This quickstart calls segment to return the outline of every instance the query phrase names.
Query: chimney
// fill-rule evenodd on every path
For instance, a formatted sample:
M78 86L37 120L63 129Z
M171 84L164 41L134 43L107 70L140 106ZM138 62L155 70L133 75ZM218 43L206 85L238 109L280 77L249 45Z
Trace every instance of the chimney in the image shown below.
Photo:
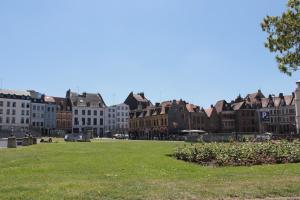
M279 97L282 98L284 97L282 92L281 94L280 92Z
M145 98L144 93L145 92L142 92L138 94L144 99Z
M209 107L214 108L214 105L210 104L212 105Z
M159 107L160 103L155 103L155 107Z

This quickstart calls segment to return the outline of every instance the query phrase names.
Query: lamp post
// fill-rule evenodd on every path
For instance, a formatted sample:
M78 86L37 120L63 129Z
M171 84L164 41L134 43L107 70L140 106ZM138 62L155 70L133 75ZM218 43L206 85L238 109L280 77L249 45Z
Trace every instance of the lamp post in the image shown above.
M274 108L275 116L276 121L275 119L275 130L276 134L279 134L279 106L276 108L275 102L276 98L277 97L273 94L271 95L273 99Z

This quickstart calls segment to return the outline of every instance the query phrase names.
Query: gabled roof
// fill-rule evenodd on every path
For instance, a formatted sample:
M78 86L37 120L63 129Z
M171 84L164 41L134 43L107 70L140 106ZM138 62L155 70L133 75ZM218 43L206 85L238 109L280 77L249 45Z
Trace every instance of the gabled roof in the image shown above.
M242 102L234 103L231 105L233 110L238 110L242 109L243 105L244 107L245 102L243 100Z
M196 112L197 106L192 104L186 104L186 109L187 107L188 112Z
M204 109L204 111L209 118L212 116L214 109L215 108L210 108L208 109Z
M257 103L257 100L262 98L266 98L265 97L261 91L261 90L256 91L258 92L252 93L247 95L245 99L249 99L249 100L252 104Z
M221 100L217 102L215 106L214 106L217 112L218 113L222 112L226 103L228 103L224 100Z
M286 105L294 105L295 103L294 99L295 101L294 95L286 95L288 96L284 96L284 99L286 103Z

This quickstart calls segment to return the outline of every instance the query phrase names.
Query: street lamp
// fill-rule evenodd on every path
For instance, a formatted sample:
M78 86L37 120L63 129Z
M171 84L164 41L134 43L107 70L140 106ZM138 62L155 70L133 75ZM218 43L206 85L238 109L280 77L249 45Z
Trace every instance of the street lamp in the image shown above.
M275 103L276 97L274 94L271 94L271 96L273 99L274 109L274 113L276 111L275 116L275 120L276 118L275 123L276 134L278 134L279 130L279 126L278 128L279 124L279 116L278 118L279 114L278 111L279 113L279 105L276 110L276 107Z

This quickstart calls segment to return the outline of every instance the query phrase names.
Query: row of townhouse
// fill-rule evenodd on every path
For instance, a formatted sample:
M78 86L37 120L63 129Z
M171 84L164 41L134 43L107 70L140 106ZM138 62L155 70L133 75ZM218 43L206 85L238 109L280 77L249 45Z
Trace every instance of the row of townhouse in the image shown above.
M107 135L111 135L116 132L121 133L127 133L129 126L129 107L124 103L107 107L101 95L96 93L85 93L79 94L68 90L66 93L66 97L53 97L42 94L33 90L24 91L6 90L0 90L0 132L7 134L10 133L20 133L33 132L39 134L45 134L58 133L62 134L67 133L75 133L90 132L95 137L102 137Z
M169 138L174 135L179 134L184 130L201 130L212 133L257 133L270 132L278 134L288 134L299 133L300 128L299 124L300 120L300 82L297 82L297 88L295 92L290 95L283 95L281 92L278 96L272 95L266 96L259 90L244 97L239 96L233 100L229 102L221 100L207 109L189 103L183 100L173 100L152 104L150 100L145 97L144 93L139 93L135 94L131 92L123 103L111 106L106 105L101 95L97 93L85 93L79 94L68 89L65 97L51 97L32 90L25 91L5 90L0 90L0 133L3 131L18 132L35 131L47 134L54 132L69 133L76 133L89 132L96 137L101 137L110 136L114 133L129 133L131 138L151 139L155 138L164 139Z
M160 103L153 104L145 97L144 93L140 93L136 94L130 93L125 102L130 107L129 132L132 138L147 139L154 139L152 138L165 139L179 134L185 130L193 130L204 131L212 133L240 133L242 134L271 132L277 134L297 134L296 99L295 92L288 96L281 93L277 96L273 95L265 96L259 89L257 92L246 95L243 99L240 94L236 99L229 102L221 100L207 109L204 109L199 106L194 105L182 100L165 101ZM296 93L300 98L300 82ZM300 116L300 107L298 112Z

